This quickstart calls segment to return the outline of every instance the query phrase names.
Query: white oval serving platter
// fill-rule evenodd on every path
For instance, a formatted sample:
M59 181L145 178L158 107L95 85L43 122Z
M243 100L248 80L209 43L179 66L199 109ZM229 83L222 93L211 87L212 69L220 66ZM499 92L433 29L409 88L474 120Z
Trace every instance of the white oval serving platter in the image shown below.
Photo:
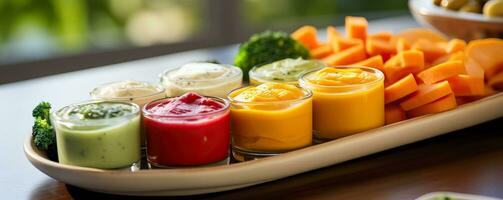
M49 176L62 182L90 190L107 193L142 196L181 195L199 194L229 190L258 184L279 179L301 173L339 163L403 145L415 142L474 125L503 116L503 92L468 104L446 112L415 118L367 131L343 138L305 148L273 157L221 166L193 168L140 170L135 172L122 170L105 170L60 164L47 159L45 155L34 147L30 137L26 141L24 145L25 154L31 163L38 169Z

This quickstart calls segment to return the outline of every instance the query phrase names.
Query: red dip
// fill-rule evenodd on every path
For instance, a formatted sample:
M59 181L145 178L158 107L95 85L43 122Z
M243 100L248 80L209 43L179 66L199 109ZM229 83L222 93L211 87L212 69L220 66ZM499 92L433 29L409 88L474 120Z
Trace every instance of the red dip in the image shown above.
M162 99L149 103L144 109L144 125L147 138L147 155L150 163L157 166L186 166L207 164L223 160L227 158L230 138L230 120L228 104L225 100L214 97L204 97L194 93L188 93L179 97Z

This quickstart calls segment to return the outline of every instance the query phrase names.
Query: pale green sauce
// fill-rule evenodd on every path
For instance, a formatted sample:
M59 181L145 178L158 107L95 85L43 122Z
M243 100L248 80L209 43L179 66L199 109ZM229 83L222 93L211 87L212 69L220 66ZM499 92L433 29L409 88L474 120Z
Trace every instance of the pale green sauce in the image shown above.
M322 68L324 66L321 63L313 60L304 60L300 58L296 59L287 58L287 59L280 60L254 69L251 75L253 79L254 78L258 80L262 80L280 82L286 82L297 81L301 75L307 72Z

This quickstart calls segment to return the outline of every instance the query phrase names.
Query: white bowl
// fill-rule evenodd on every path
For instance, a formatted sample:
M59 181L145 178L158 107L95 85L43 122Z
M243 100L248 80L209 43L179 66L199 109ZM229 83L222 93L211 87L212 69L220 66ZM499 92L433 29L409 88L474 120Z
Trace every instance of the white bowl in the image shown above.
M481 14L453 11L442 8L433 4L432 0L409 0L409 7L412 14L417 21L425 26L429 26L439 31L452 38L457 38L469 40L494 37L499 38L503 38L503 17L488 17Z

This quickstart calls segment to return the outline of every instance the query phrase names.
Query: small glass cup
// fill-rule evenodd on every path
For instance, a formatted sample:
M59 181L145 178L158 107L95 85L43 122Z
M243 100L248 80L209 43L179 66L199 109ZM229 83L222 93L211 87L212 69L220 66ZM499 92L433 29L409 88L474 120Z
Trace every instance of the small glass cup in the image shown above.
M163 168L189 166L207 165L224 162L228 160L230 139L230 123L229 104L227 100L216 97L211 97L205 96L224 105L221 109L205 113L191 115L155 114L148 110L157 104L168 102L175 98L166 98L154 101L144 106L143 111L143 118L145 130L147 138L147 159L152 166Z
M140 108L135 103L107 101L87 101L81 103L73 104L62 108L52 113L51 118L56 134L58 157L60 163L85 167L92 167L96 168L109 169L130 167L140 160ZM97 119L71 119L64 116L75 107L90 104L101 104L99 103L122 104L131 107L132 111L122 116L113 118Z
M244 102L238 101L233 98L241 91L254 86L242 87L231 92L228 97L231 103L232 131L232 147L233 157L239 161L245 161L275 155L312 145L312 93L308 90L300 88L305 95L299 99L267 102Z
M151 93L139 95L132 95L128 92L124 92L130 95L115 96L105 95L105 90L114 90L113 86L114 87L120 87L121 84L126 84L131 81L120 81L114 82L104 84L97 87L93 89L90 93L92 99L102 100L115 101L132 102L138 104L141 109L145 104L146 104L157 99L166 98L165 90L163 87L157 84L153 84L148 82L144 82L138 81L137 83L141 84L150 89L153 89ZM142 127L141 139L141 143L144 148L145 145L145 135ZM135 87L130 89L136 89Z
M334 68L356 68L376 75L377 79L366 83L337 86L328 86L315 84L309 81L309 77L314 76L318 71L309 72L302 76L300 82L301 87L311 90L313 93L313 113L314 135L316 140L321 142L354 134L363 131L378 127L383 126L385 122L384 113L384 76L382 72L374 68L355 66L340 66Z
M182 67L178 67L173 69L169 69L160 74L160 81L163 86L166 90L167 97L173 97L182 95L188 92L194 92L202 95L209 96L213 96L222 98L226 97L227 93L234 89L242 86L242 79L243 75L241 69L237 67L228 65L219 65L225 67L230 70L228 72L225 76L215 79L205 79L205 78L189 80L185 79L176 79L171 76L172 73L177 71Z
M287 59L280 60L275 62L260 66L253 67L249 72L250 82L251 85L257 85L268 82L283 83L297 85L299 84L298 80L299 80L302 74L312 71L319 70L325 66L320 62L315 60L304 60L300 58L296 59L287 58Z

